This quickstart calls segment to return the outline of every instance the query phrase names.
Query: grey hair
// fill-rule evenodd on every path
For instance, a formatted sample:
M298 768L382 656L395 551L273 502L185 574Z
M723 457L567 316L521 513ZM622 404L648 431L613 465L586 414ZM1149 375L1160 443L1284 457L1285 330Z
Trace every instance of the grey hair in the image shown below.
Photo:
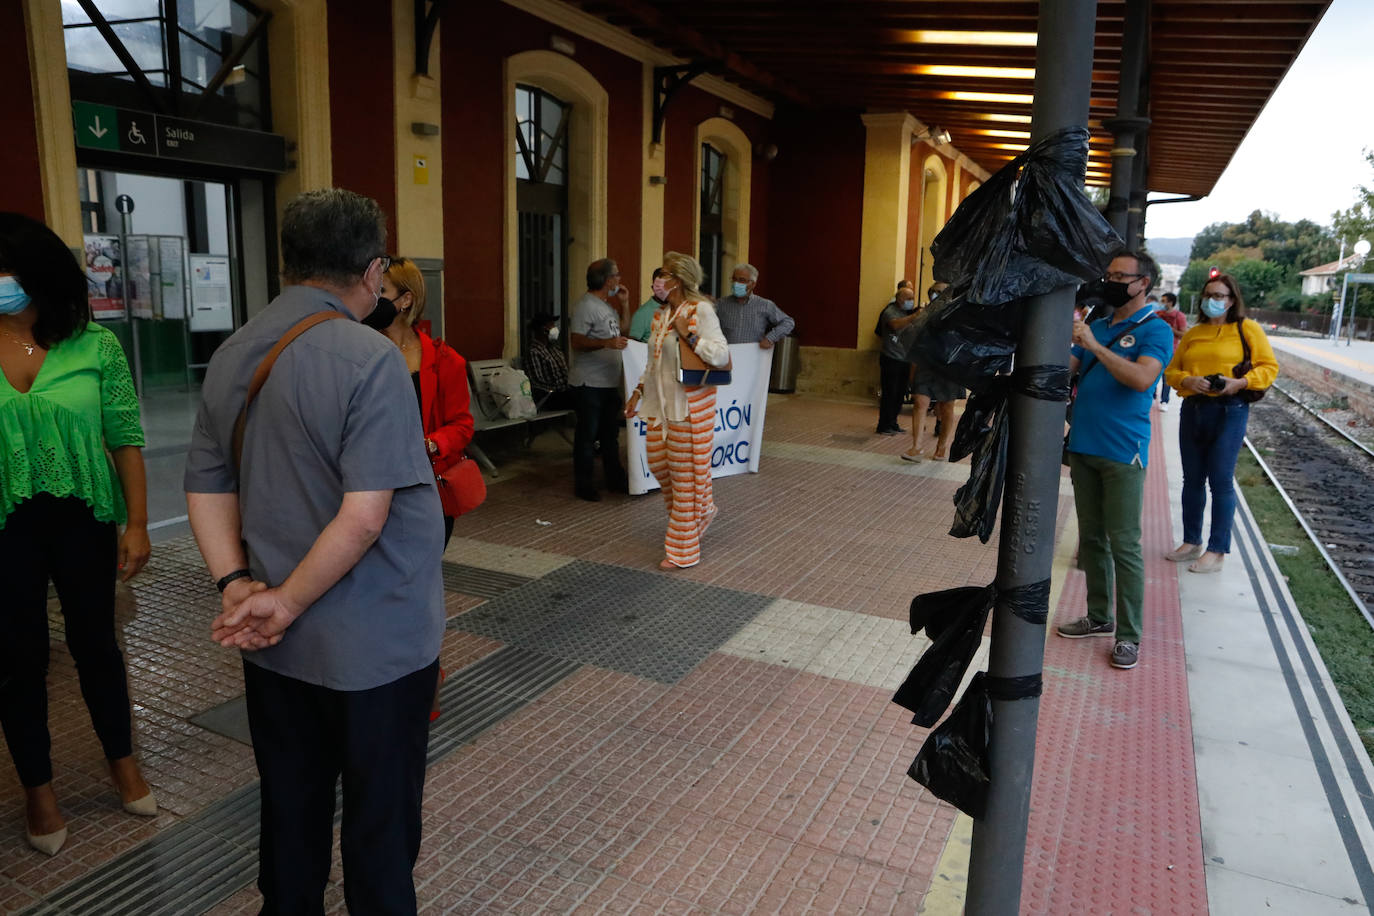
M759 271L752 265L748 263L738 263L734 269L735 271L744 270L749 274L750 282L757 282L759 274Z
M285 209L281 228L282 276L289 283L317 280L340 286L350 286L365 272L374 258L385 255L386 247L385 215L375 200L341 188L331 188L304 192L292 200Z

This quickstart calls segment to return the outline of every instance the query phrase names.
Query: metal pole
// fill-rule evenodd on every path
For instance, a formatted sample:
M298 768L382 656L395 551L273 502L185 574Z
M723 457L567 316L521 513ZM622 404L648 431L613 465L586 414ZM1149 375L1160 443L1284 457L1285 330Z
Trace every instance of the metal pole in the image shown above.
M1358 315L1359 283L1356 283L1353 289L1348 328L1347 341L1346 341L1348 348L1352 344L1357 330L1356 323Z
M130 328L134 382L137 395L141 397L144 392L143 376L141 360L141 349L138 326L132 313L129 292L130 274L128 237L132 230L131 223L132 204L126 207L122 204L118 205L120 216L120 254L121 290L126 319Z
M1342 323L1345 313L1345 304L1346 296L1349 280L1349 273L1343 274L1340 298L1338 304L1334 317L1334 323L1332 334L1332 341L1338 343L1341 335Z
M1110 195L1105 215L1114 230L1124 239L1127 235L1129 205L1135 182L1135 162L1138 155L1136 135L1148 126L1150 119L1141 117L1140 92L1145 65L1148 16L1148 0L1128 0L1125 13L1121 67L1119 79L1116 116L1103 123L1114 134Z
M1039 699L992 700L993 720L989 746L990 786L985 817L974 824L966 913L972 916L1013 916L1019 910L1033 768ZM1002 590L1050 578L1059 490L1064 405L1015 393L1011 396L1009 449L996 584ZM1032 143L1066 126L1084 126L1088 117L1097 0L1042 0L1039 7L1038 44L1031 136ZM1070 285L1029 300L1016 358L1019 366L1067 364L1075 289ZM1011 613L1000 602L994 613L989 675L1002 679L1040 674L1043 667L1045 625L1030 623Z

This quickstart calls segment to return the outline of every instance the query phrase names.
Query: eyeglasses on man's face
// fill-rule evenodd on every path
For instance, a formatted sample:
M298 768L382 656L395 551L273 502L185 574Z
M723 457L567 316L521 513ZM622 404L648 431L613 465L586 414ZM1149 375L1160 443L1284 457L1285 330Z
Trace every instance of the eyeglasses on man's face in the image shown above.
M1109 272L1104 275L1104 279L1111 282L1121 282L1128 283L1146 276L1143 274L1135 273L1113 272Z

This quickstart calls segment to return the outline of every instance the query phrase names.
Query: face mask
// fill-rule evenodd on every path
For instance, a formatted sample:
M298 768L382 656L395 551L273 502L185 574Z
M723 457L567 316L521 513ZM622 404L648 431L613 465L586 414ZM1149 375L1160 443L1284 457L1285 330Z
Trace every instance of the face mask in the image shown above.
M741 299L748 295L748 290L747 283L743 283L736 281L732 283L732 293L735 298L739 298Z
M1099 301L1114 309L1120 307L1130 301L1132 296L1129 290L1130 284L1121 282L1098 279L1089 282L1082 287L1079 293L1079 301L1092 300Z
M930 290L927 294L929 302L933 302L940 296L940 291L934 290Z
M609 298L616 296L620 290L620 286L618 285L608 291L607 296Z
M1203 300L1201 307L1205 315L1210 318L1218 318L1224 316L1228 310L1227 301L1223 299L1208 298Z
M376 330L383 331L390 326L397 316L398 311L393 301L384 297L378 297L376 308L361 320L363 324Z
M658 278L653 280L652 285L652 298L661 303L665 303L668 301L669 291L666 285L667 281L663 278Z
M899 307L904 311L913 311L915 307L915 303L914 299L906 299L904 300L899 300L898 303Z
M19 282L17 277L9 276L0 278L0 314L17 314L29 306L31 299Z
M554 326L549 329L547 337L550 342L556 342L560 336L560 329L558 326Z

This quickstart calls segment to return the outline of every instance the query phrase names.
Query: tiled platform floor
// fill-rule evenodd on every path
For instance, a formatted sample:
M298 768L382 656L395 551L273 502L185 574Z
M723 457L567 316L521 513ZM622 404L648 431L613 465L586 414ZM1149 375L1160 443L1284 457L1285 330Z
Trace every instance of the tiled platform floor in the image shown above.
M914 593L992 580L996 547L947 537L951 500L966 467L900 462L906 439L874 437L871 406L793 397L771 405L762 474L717 481L718 516L698 567L669 576L656 572L665 520L661 500L612 496L597 505L571 499L567 448L551 440L548 452L505 465L483 508L460 521L447 560L553 582L561 570L621 569L683 586L647 592L670 610L648 636L671 634L674 615L693 623L690 597L705 585L748 606L692 668L634 673L586 664L431 766L426 789L425 840L415 877L424 911L468 913L913 913L922 908L936 874L957 814L904 776L925 735L888 699L925 645L906 629L907 604ZM1098 646L1050 640L1023 908L1027 913L1106 912L1137 888L1103 876L1112 862L1167 853L1172 868L1156 873L1148 862L1150 912L1205 911L1185 681L1175 650L1178 604L1162 582L1147 614L1147 655L1135 673L1112 672ZM242 692L238 659L210 644L205 630L218 602L188 541L159 545L151 573L122 596L120 614L131 673L139 754L165 810L155 822L136 821L118 810L80 702L70 659L55 641L50 681L57 786L72 832L68 847L53 861L26 850L22 835L22 795L9 767L0 772L0 814L13 828L0 835L0 911L18 911L255 779L250 748L190 724L189 718ZM451 672L491 654L504 643L465 631L463 615L483 606L486 597L451 593L443 663ZM248 886L211 908L214 913L257 912L257 893ZM1167 500L1152 483L1152 508L1167 514L1147 535L1147 555L1168 537ZM1073 572L1059 591L1060 614L1079 613L1082 577ZM1121 774L1123 759L1150 776L1148 786L1132 785ZM327 904L343 911L338 867ZM958 894L941 893L931 912L958 905ZM608 573L603 587L613 589L630 580ZM1072 513L1065 486L1060 524Z

